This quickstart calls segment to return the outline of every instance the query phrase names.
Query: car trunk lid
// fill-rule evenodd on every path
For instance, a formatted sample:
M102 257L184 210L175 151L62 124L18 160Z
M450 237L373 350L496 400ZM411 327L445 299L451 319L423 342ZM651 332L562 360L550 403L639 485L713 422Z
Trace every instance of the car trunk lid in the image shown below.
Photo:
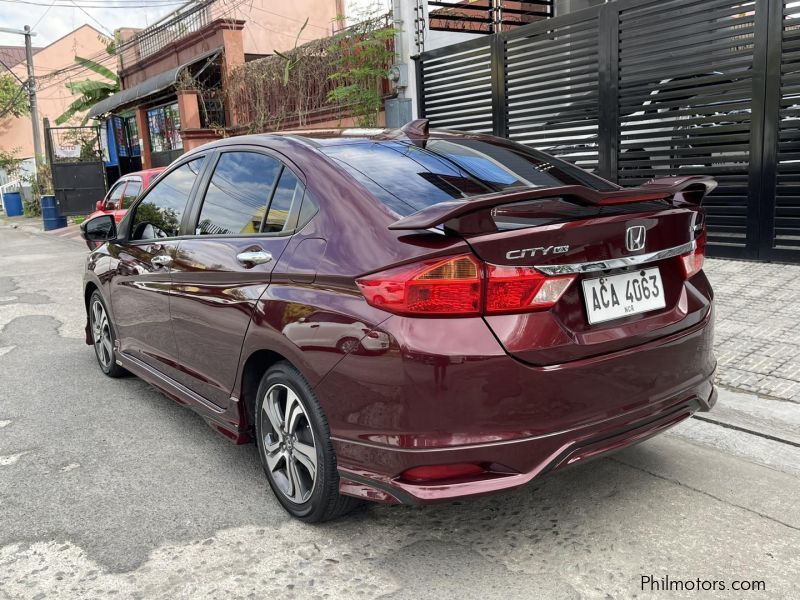
M531 268L550 276L572 275L575 279L553 306L545 310L504 314L486 314L485 321L509 354L534 365L552 365L619 351L692 326L706 317L710 290L698 290L695 286L708 286L704 276L688 284L681 256L692 251L704 229L700 200L715 185L709 178L689 177L655 181L638 188L602 192L572 185L493 195L470 201L440 203L393 223L392 229L441 225L464 238L478 258L488 265ZM633 279L658 277L658 285L664 289L657 308L628 314L591 325L584 282L602 277L605 283L616 275L639 274ZM626 294L625 279L616 278L618 295ZM636 232L636 239L630 239L630 231Z

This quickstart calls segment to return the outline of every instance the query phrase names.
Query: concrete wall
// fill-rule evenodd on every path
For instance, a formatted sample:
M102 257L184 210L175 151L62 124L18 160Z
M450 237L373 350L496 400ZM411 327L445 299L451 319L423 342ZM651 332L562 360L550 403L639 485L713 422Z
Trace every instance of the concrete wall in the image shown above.
M273 54L275 50L282 51L292 48L304 22L308 18L308 24L300 36L298 44L330 36L335 19L342 9L340 0L286 0L279 2L272 0L249 0L232 9L229 2L221 0L211 5L211 19L222 17L246 21L242 36L245 54Z
M399 18L395 26L402 31L399 35L400 39L396 45L398 52L398 63L406 65L408 70L408 86L402 91L399 96L412 99L412 118L418 118L417 105L416 101L417 87L415 79L415 61L411 58L418 53L414 29L414 21L416 17L413 0L396 0L399 8ZM426 28L424 34L424 51L431 50L455 44L482 36L480 34L440 31L431 31L427 29L428 18L427 13L427 5L423 4L425 11Z
M75 65L73 56L77 55L88 58L102 56L101 62L115 70L115 59L105 54L105 46L98 38L100 32L88 25L84 25L38 52L34 57L35 74L38 80L37 93L40 120L47 116L52 124L76 98L64 85L67 81L80 81L86 79L102 80L102 77L84 68L78 68L61 75L46 77L55 71ZM19 148L19 156L25 158L33 158L33 137L30 116L18 118L11 117L0 120L0 147L8 151ZM11 69L23 80L27 80L27 67L25 63L21 63ZM75 124L79 124L81 119L77 118Z

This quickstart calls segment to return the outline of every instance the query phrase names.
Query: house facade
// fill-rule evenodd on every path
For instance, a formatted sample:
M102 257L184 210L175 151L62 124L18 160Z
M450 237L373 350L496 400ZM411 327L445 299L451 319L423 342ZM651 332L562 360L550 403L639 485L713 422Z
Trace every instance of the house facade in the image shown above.
M66 82L88 79L100 79L99 75L74 63L75 55L86 57L100 57L98 60L113 67L114 59L106 53L102 33L89 25L83 25L47 46L39 49L34 55L34 73L37 79L37 99L40 119L48 118L52 124L77 97L64 86ZM26 167L32 166L34 155L34 144L30 116L18 117L8 116L0 120L0 148L15 152L18 157L25 159ZM17 50L4 46L3 54L6 58L15 57L21 58L10 70L22 81L27 81L27 64L24 59L24 46ZM64 148L54 149L63 153L70 153L69 139L63 139Z
M244 63L290 49L297 44L329 36L336 29L337 17L344 12L344 0L297 0L277 6L269 0L240 1L201 0L186 4L157 23L143 30L123 29L116 31L119 42L119 72L123 90L92 108L89 115L103 123L108 141L109 166L116 168L119 175L139 169L167 165L183 152L219 137L222 131L234 129L240 124L240 117L226 105L222 91L231 72Z

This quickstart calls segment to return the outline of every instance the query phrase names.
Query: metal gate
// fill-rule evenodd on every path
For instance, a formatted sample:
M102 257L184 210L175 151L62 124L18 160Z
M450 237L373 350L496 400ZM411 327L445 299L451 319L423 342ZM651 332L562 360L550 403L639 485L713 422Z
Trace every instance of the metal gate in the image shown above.
M419 55L417 62L420 115L429 118L433 126L495 133L559 155L622 185L633 185L664 175L711 174L721 183L708 200L710 254L725 257L800 262L800 3L795 0L620 0Z
M53 127L45 126L46 149L53 179L54 191L59 212L62 216L75 215L86 215L94 211L96 202L103 199L106 191L105 171L101 149L99 128L90 126L78 127Z

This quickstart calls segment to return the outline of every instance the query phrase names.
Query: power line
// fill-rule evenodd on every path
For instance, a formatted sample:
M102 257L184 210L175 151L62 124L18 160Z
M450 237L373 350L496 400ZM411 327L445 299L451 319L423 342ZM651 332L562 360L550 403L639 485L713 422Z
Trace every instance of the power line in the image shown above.
M47 85L39 87L41 91L60 85L79 72L88 70L84 66L76 63L64 68L53 71L46 75L40 76L40 79L47 79ZM136 35L129 40L116 46L115 55L109 55L104 51L96 54L87 58L92 61L102 64L113 61L124 51L131 47L136 45L139 41ZM214 0L219 1L223 4L224 9L216 18L222 19L227 17L243 4L246 0L233 0L229 6L224 6L226 4L225 0ZM55 80L53 79L62 75L65 77ZM273 30L268 30L276 33L280 33ZM214 3L210 1L209 6ZM1 2L10 0L0 0Z
M42 14L36 22L31 28L32 30L36 30L35 29L42 20L48 13L53 7L56 4L56 0L53 0L53 1L50 5Z
M0 65L1 65L22 85L26 85L26 83L22 80L20 78L1 58L0 61Z
M138 44L138 38L135 34L131 39L116 46L115 51L117 57L122 52L127 49ZM85 68L80 65L75 64L53 71L49 76L54 76L65 73L73 72ZM101 63L110 57L106 52L100 52L92 56L86 57L89 60ZM235 0L234 5L217 18L222 18L245 0ZM207 4L209 6L218 0L213 0ZM171 15L167 14L162 20L166 19ZM144 31L148 28L145 28L141 31ZM9 1L7 0L0 0L1 1ZM178 11L173 11L173 14ZM113 55L111 58L115 58Z
M106 27L86 10L71 0L70 0L72 4L80 10L96 23L103 29L113 37L114 33Z
M20 4L36 6L55 6L59 8L71 8L75 7L112 9L121 8L152 8L162 6L171 6L186 3L180 0L110 0L113 2L124 2L124 4L111 4L97 0L90 0L76 3L69 0L55 0L54 5L49 5L45 2L37 2L33 0L0 0L0 2L11 4ZM134 2L139 4L133 5L128 2Z

